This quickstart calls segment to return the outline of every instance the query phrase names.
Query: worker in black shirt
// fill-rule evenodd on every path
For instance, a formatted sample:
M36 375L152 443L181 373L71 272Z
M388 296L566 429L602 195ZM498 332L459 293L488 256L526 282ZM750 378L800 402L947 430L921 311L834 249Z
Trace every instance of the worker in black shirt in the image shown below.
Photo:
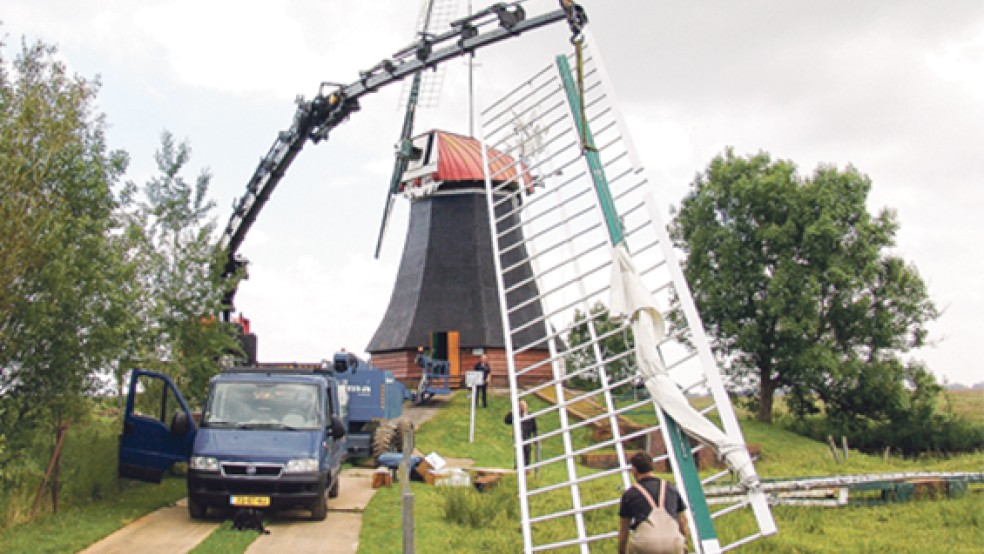
M482 374L482 383L476 387L476 406L477 404L478 395L480 395L483 408L487 408L487 389L491 375L491 369L489 364L487 355L483 354L474 367L474 370Z
M657 509L665 509L673 519L678 522L679 531L685 542L688 532L685 514L687 507L677 490L668 482L664 488L662 481L653 474L652 458L645 451L638 451L629 458L630 469L636 481L649 495L648 499L635 487L630 488L622 495L619 510L620 525L618 535L618 554L626 554L629 541L630 531L635 531L639 524L648 518L653 508L650 500L654 501ZM682 547L679 552L683 553Z
M521 423L521 437L524 441L537 436L538 432L536 420L532 417L525 419L528 414L528 406L525 400L518 401ZM529 466L531 457L531 450L532 444L528 443L523 446L525 466ZM510 411L504 418L504 423L509 425L513 424L513 412Z

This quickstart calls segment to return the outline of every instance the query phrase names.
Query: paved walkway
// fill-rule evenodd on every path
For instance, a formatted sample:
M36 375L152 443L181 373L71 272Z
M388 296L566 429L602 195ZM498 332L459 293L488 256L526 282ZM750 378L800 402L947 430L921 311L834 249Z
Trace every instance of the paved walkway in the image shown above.
M137 552L152 554L166 554L189 551L211 534L219 523L215 521L189 519L186 500L182 499L173 506L162 508L135 521L82 551L85 554L130 554Z
M296 516L289 512L279 514L266 526L271 534L259 536L246 550L247 554L282 554L296 552L308 552L357 553L362 520L362 514L375 492L371 487L371 476L374 470L355 468L342 471L338 498L329 500L329 513L327 519L321 522L309 521L307 512L298 512Z

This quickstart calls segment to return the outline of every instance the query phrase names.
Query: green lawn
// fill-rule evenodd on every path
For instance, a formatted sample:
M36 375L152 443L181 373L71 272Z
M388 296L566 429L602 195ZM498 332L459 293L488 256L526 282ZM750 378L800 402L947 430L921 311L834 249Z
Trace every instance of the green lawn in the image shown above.
M84 548L144 515L161 507L172 504L186 495L186 485L183 477L171 477L164 480L160 485L122 481L120 488L116 493L101 500L85 503L60 510L57 514L44 515L31 522L0 530L0 553L54 553L75 552Z
M774 511L780 534L745 546L741 552L788 552L792 553L851 552L921 553L926 552L981 552L984 547L984 491L973 485L969 494L959 499L925 500L896 504L834 508L777 507ZM868 456L852 451L847 461L835 462L826 445L747 418L740 420L747 442L760 444L763 456L756 466L764 478L895 472L932 471L984 471L984 454L963 455L945 460L906 460L895 457ZM519 508L514 496L507 507L497 498L472 492L475 518L488 524L477 528L445 519L445 504L452 503L460 511L461 499L449 495L448 490L415 482L410 486L414 497L416 549L421 552L491 553L522 551L520 526L515 518ZM508 399L502 395L490 398L489 410L477 410L475 443L468 443L468 403L465 395L459 392L434 419L422 426L417 435L417 447L424 453L435 451L446 457L472 458L478 466L512 468L511 429L501 421L508 409ZM360 554L401 552L401 486L379 490L366 511L360 541ZM754 527L750 518L730 517L718 526L718 534L726 540L744 536ZM587 503L595 496L608 497L621 486L619 479L605 478L583 488ZM617 517L613 509L596 514L586 522L591 533L614 530ZM562 537L570 534L561 524L554 528L538 526L538 543L548 536ZM547 471L531 481L531 489L560 478ZM566 501L561 497L552 499L548 497L539 508L552 510ZM547 457L559 447L556 443L543 446ZM575 445L591 440L586 433L575 438ZM598 551L614 551L613 540ZM515 480L503 484L515 488ZM540 427L551 427L547 420ZM533 401L533 411L540 407Z
M959 499L838 508L777 507L774 511L780 534L745 546L740 552L820 553L849 552L867 553L984 552L984 491L973 485L969 494ZM522 551L515 477L505 480L494 493L477 494L470 489L445 489L414 482L411 486L414 502L416 552L493 554ZM171 476L161 486L124 482L101 500L63 509L56 515L45 515L30 523L0 530L0 552L75 552L149 512L184 496L184 478ZM943 459L907 460L851 453L849 460L836 463L825 445L750 419L740 420L747 442L760 444L763 455L757 466L764 478L913 471L984 471L984 452ZM468 443L468 401L464 393L457 393L434 418L419 429L416 444L421 451L475 460L477 466L512 468L511 427L502 423L510 402L505 396L490 396L489 408L476 413L476 442ZM401 484L379 490L364 513L359 553L402 553L401 508ZM242 553L257 534L232 530L226 521L195 552ZM584 487L584 498L609 497L622 486L618 478L605 478ZM614 530L616 515L610 510L593 515L586 523L592 533ZM741 536L751 525L750 519L738 517L717 527L722 537ZM551 467L530 481L534 487L560 479ZM538 509L554 509L567 499L546 494ZM553 440L544 445L545 456L559 451L559 441ZM541 532L562 537L568 530L559 525ZM574 437L575 446L592 440L585 431ZM614 551L614 543L594 549L600 552ZM543 417L543 429L556 423ZM589 475L592 471L581 468L578 475ZM532 401L534 411L543 406Z

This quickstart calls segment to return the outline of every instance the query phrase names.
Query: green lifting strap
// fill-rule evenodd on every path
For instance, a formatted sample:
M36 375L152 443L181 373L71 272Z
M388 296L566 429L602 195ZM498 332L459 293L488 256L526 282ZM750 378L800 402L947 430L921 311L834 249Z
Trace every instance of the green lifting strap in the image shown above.
M698 535L694 542L699 550L705 541L717 541L717 536L688 439L679 426L670 416L664 413L667 430L672 440L669 447L676 462L681 476ZM624 230L615 206L598 152L592 148L582 148L583 154L586 158L613 247L624 242ZM583 102L581 92L574 79L566 56L560 55L556 60L571 111L580 135L587 144L593 144L593 139L588 122L582 111Z

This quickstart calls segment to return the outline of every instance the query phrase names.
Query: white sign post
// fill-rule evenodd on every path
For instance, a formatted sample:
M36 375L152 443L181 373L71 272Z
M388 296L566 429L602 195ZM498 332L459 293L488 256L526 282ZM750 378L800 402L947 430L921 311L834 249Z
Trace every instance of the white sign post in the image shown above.
M481 371L471 371L465 372L465 383L471 390L471 410L470 419L469 440L470 444L474 442L475 415L477 404L476 391L477 393L477 387L483 383L483 376Z

